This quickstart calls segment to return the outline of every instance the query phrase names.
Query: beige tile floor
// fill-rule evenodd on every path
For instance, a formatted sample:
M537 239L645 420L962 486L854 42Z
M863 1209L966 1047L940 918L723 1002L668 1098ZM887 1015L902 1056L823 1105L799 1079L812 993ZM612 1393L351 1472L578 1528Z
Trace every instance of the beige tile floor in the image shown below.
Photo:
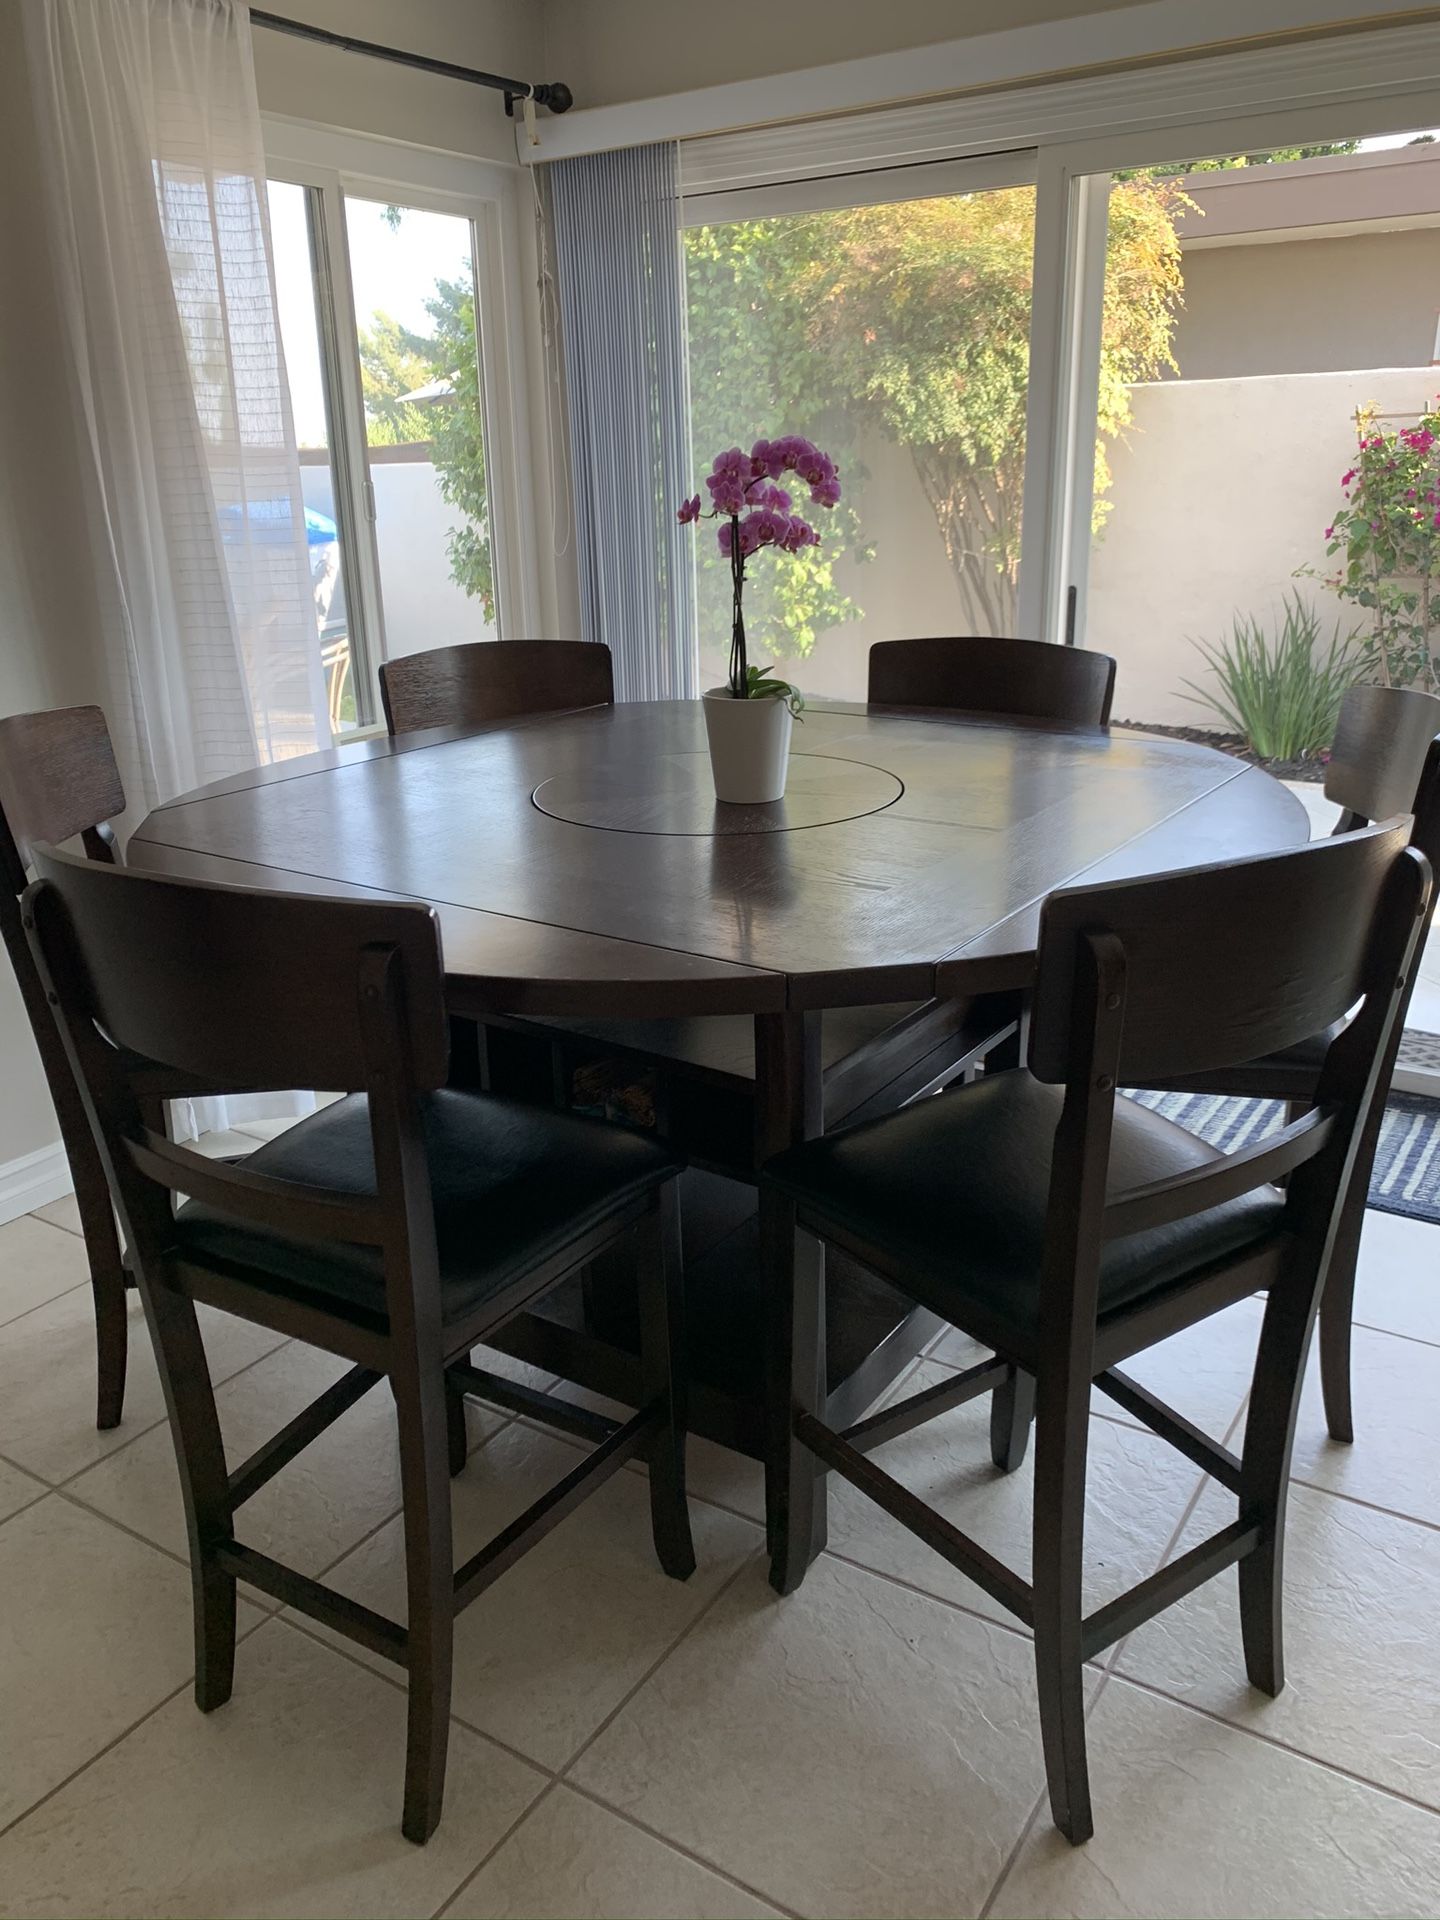
M393 1674L258 1598L242 1609L235 1698L208 1718L191 1704L189 1598L175 1477L145 1330L137 1321L128 1417L115 1435L94 1434L88 1286L71 1203L0 1228L0 1915L261 1915L1162 1915L1435 1914L1440 1893L1440 1229L1373 1214L1366 1227L1357 1342L1358 1443L1328 1443L1313 1392L1301 1415L1289 1552L1289 1688L1272 1703L1245 1686L1230 1577L1121 1643L1093 1672L1090 1732L1098 1833L1080 1852L1057 1840L1045 1811L1028 1641L973 1589L845 1490L833 1497L830 1552L784 1603L765 1584L758 1470L704 1443L693 1448L698 1574L679 1587L652 1564L640 1473L624 1472L468 1615L459 1629L450 1787L440 1834L417 1851L397 1831L405 1701ZM389 1410L379 1394L364 1401L255 1505L254 1537L373 1605L395 1604L398 1495ZM1220 1510L1196 1472L1110 1408L1093 1420L1090 1572L1097 1601L1182 1549ZM989 1471L982 1417L972 1406L891 1447L887 1463L997 1550L1025 1563L1029 1479ZM246 1448L331 1375L330 1362L215 1318L206 1327L228 1441ZM476 1405L472 1457L454 1492L461 1550L575 1460L570 1442ZM1249 1303L1165 1346L1137 1370L1218 1435L1239 1431L1258 1310ZM953 1337L919 1364L918 1383L969 1357Z

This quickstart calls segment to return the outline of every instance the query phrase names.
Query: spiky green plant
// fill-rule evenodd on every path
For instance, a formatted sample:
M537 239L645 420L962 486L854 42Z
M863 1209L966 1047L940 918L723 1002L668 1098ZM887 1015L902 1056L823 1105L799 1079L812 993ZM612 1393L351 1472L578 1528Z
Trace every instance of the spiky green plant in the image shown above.
M1186 681L1191 693L1184 696L1217 712L1229 730L1242 735L1259 759L1291 762L1318 752L1331 744L1345 691L1368 673L1371 651L1352 634L1341 634L1338 622L1327 643L1322 637L1320 616L1298 593L1285 596L1280 631L1272 638L1261 618L1236 614L1229 639L1216 644L1194 641L1212 669L1217 685L1213 688Z

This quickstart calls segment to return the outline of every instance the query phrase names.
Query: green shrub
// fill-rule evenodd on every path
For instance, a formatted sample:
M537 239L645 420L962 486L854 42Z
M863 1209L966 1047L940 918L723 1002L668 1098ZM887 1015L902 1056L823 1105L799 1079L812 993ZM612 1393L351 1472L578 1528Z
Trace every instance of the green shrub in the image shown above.
M1370 651L1351 634L1342 635L1338 624L1327 642L1322 639L1319 614L1297 594L1286 596L1280 631L1273 641L1261 619L1236 614L1229 639L1216 644L1194 642L1214 672L1219 687L1211 690L1188 680L1189 698L1216 711L1229 730L1241 734L1258 758L1281 761L1297 760L1331 745L1345 691L1368 672Z

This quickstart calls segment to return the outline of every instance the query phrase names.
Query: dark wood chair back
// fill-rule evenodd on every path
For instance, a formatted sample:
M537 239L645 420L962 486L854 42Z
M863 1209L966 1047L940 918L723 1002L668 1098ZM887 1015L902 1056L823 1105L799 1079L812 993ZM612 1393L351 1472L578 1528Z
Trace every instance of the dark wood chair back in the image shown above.
M33 859L40 884L26 895L35 924L68 958L64 1014L95 1023L113 1045L214 1084L258 1088L366 1089L371 1074L373 955L392 956L397 979L396 1037L409 1063L407 1074L418 1089L443 1086L449 1058L438 923L432 910L418 903L344 900L267 892L106 868L41 845Z
M614 704L611 650L601 643L552 640L519 640L472 643L435 649L386 662L380 669L381 694L388 730L392 735L439 727L472 727L528 714Z
M173 1238L172 1195L184 1194L260 1230L304 1240L347 1242L382 1249L390 1333L413 1349L419 1328L439 1336L438 1264L419 1096L445 1083L449 1055L438 922L420 903L358 902L275 894L130 873L36 846L37 877L23 899L27 934L101 1153L130 1247L143 1275L162 1275ZM367 1092L375 1177L373 1195L284 1180L205 1157L148 1126L135 1081L146 1070L138 1055L226 1084ZM297 1320L288 1330L329 1343Z
M1386 889L1396 885L1397 855L1407 843L1407 829L1400 823L1325 839L1288 852L1053 893L1043 907L1029 1047L1030 1068L1041 1080L1064 1082L1071 1074L1077 1026L1084 1023L1075 981L1087 949L1103 938L1122 956L1125 1019L1113 1072L1123 1086L1165 1084L1169 1078L1234 1066L1300 1043L1341 1019L1365 994L1374 945L1373 923Z
M1312 1308L1340 1225L1351 1173L1386 1073L1432 893L1430 865L1401 824L1359 830L1278 855L1056 894L1044 906L1029 1055L1032 1073L1065 1086L1049 1191L1041 1313L1052 1329L1095 1329L1100 1250L1109 1241L1171 1225L1282 1179L1287 1179L1285 1221L1300 1260L1316 1274ZM1115 1192L1109 1178L1109 1150L1118 1085L1145 1084L1154 1076L1235 1065L1325 1032L1358 1007L1327 1045L1311 1100L1280 1131L1188 1171ZM1267 1283L1223 1262L1210 1280L1201 1273L1189 1285L1218 1289L1210 1309Z
M124 812L126 800L104 715L97 706L80 707L0 717L0 868L6 888L17 897L26 887L30 848L37 840L57 845L80 835L91 857L111 862L116 846L107 824Z
M942 708L1079 727L1103 727L1109 724L1116 672L1115 659L1100 653L1043 642L990 636L901 639L876 643L869 650L868 700L871 705Z
M1346 810L1340 829L1360 823L1385 820L1412 809L1428 749L1440 731L1440 697L1415 689L1366 684L1351 688L1344 697L1324 781L1325 796Z

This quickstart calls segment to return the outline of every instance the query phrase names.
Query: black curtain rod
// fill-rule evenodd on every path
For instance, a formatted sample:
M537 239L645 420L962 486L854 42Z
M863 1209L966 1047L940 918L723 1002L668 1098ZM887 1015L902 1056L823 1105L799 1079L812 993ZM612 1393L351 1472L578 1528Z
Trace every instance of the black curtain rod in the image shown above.
M331 30L252 8L249 16L253 24L338 49L381 59L431 73L504 92L506 114L513 114L515 103L529 97L555 114L566 112L574 102L570 87L560 82L533 85L492 73L374 43Z

